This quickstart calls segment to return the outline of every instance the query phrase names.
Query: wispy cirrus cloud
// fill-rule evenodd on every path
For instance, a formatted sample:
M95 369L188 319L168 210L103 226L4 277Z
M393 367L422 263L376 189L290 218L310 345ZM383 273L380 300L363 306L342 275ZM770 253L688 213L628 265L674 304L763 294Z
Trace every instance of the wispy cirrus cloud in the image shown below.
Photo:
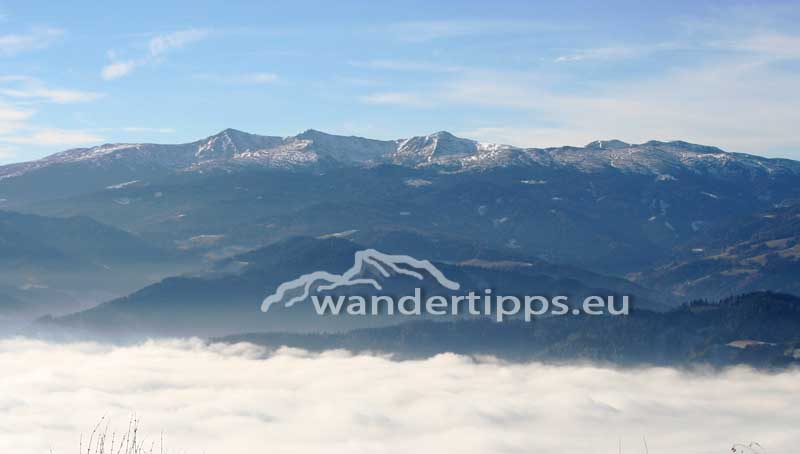
M31 117L35 113L31 110L27 109L23 109L16 106L3 103L0 99L0 122L7 121L5 122L14 121L22 121L26 120Z
M554 29L554 25L541 22L508 19L504 20L495 20L483 18L477 19L452 19L407 21L391 24L381 29L381 33L386 33L398 40L409 42L423 42L432 40L491 34L508 34L529 32L533 30L541 30Z
M117 59L115 52L109 52L112 62L102 68L100 74L104 80L112 80L124 77L131 73L138 67L162 60L169 53L182 49L191 44L205 39L210 35L210 30L200 29L185 29L157 35L151 37L147 42L147 53L139 58L123 59Z
M496 71L491 74L467 74L444 81L425 91L386 92L370 94L361 98L363 103L421 108L450 107L507 109L526 118L525 125L487 123L464 132L474 138L523 146L582 145L594 139L616 138L631 142L640 142L652 139L678 139L717 145L731 150L755 152L799 158L800 141L794 132L796 124L800 124L800 87L794 74L777 71L765 62L734 59L726 62L669 70L655 77L633 81L610 81L596 84L593 90L578 93L561 90L536 75L507 71Z
M66 146L100 143L103 139L94 133L87 131L36 125L31 122L37 112L36 106L40 104L68 104L88 102L100 98L104 94L95 92L51 87L38 78L22 75L0 75L0 146L9 149L17 149L9 145ZM4 156L5 161L10 156Z
M51 102L61 104L84 102L92 101L102 97L102 93L97 92L55 88L49 87L41 80L33 77L25 76L0 76L0 84L4 84L7 86L0 86L0 94L9 98L26 100Z
M558 56L553 61L561 63L587 61L633 59L663 52L681 51L699 53L739 53L766 58L779 59L800 59L800 35L774 32L759 32L726 38L715 38L696 40L686 40L682 42L667 42L643 45L622 45L576 49Z
M22 108L13 104L9 104L0 99L0 142L3 142L3 136L6 134L12 133L25 125L27 122L36 112L28 108Z
M41 88L21 89L0 89L0 93L9 97L15 98L32 99L43 99L51 102L64 104L67 103L84 102L94 100L103 97L101 93L72 90L54 89L42 87Z
M0 56L9 57L22 53L46 48L65 34L64 30L56 28L34 28L24 33L0 34Z
M554 61L560 63L575 62L589 60L608 60L638 57L648 53L654 52L658 50L666 47L659 45L657 46L615 46L577 50L557 56Z
M101 70L101 77L106 80L111 80L123 77L129 74L139 63L135 60L128 60L124 61L119 61L113 62L105 66Z
M729 38L712 40L706 35L696 41L595 48L564 55L556 61L560 63L594 60L636 59L662 51L689 51L695 56L704 55L708 58L689 58L669 64L657 72L628 75L624 78L599 78L588 81L575 73L579 66L556 64L538 67L533 71L471 68L439 77L424 88L403 89L402 85L360 96L360 102L375 105L393 105L417 108L451 107L505 109L524 119L524 124L492 121L461 131L475 138L524 146L582 145L595 139L618 138L632 143L654 139L679 139L716 145L732 150L800 158L800 143L793 125L800 124L800 82L793 69L780 63L800 59L800 34L755 31L748 34L739 32ZM563 81L581 80L579 87Z
M184 48L189 44L200 41L208 37L210 31L202 29L188 29L184 30L180 30L169 33L156 35L149 40L148 46L151 57L160 57L172 51Z
M100 72L101 78L105 80L115 80L127 76L137 67L145 63L144 60L127 60L122 62L118 61L110 63L102 68Z

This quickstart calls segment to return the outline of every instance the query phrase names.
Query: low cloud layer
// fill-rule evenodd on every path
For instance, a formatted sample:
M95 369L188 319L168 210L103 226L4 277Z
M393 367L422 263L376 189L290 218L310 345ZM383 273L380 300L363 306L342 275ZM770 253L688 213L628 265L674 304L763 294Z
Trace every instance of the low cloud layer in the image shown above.
M0 452L22 454L67 453L76 451L81 431L85 434L105 414L113 427L123 431L133 411L142 419L142 432L157 440L163 431L169 452L242 454L255 452L330 453L577 453L616 452L621 438L624 453L644 453L643 436L651 453L724 453L736 442L758 440L769 454L795 453L800 440L795 424L800 420L800 370L769 375L742 368L719 373L687 373L665 368L622 370L592 366L549 366L538 364L507 364L446 354L422 361L395 362L381 357L335 352L315 354L285 349L269 355L260 348L247 344L207 346L198 341L164 341L123 348L92 344L57 345L27 340L0 340Z

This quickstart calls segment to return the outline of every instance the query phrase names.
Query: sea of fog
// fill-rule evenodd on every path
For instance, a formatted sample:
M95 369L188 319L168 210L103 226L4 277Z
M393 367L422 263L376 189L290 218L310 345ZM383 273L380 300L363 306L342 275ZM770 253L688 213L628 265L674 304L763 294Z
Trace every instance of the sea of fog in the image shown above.
M394 361L382 356L356 355L341 351L317 354L287 348L271 353L252 345L207 345L198 340L154 341L124 348L92 343L54 344L24 339L0 340L0 453L26 454L77 453L82 433L85 441L95 424L105 416L110 431L124 431L132 414L141 419L140 434L158 443L163 435L167 452L197 454L330 453L618 453L620 440L623 453L644 453L645 438L650 453L727 454L735 442L757 440L769 454L796 454L800 446L800 370L768 374L740 367L720 372L688 372L665 368L625 369L586 365L511 364L448 354L420 361Z

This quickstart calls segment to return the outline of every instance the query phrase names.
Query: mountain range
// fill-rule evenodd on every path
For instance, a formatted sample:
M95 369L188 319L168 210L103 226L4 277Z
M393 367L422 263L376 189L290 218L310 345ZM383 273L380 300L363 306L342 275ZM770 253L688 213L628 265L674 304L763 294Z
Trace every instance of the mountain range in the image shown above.
M111 144L64 151L36 161L0 166L0 208L6 211L0 228L0 248L8 252L7 271L21 263L31 271L24 280L13 274L0 285L0 299L10 308L38 307L25 315L29 318L51 312L50 326L71 326L112 331L127 323L131 331L171 334L225 335L240 330L280 330L284 322L271 325L249 312L280 283L328 263L338 273L352 265L352 248L367 248L434 261L475 285L497 282L517 290L529 285L533 274L547 291L566 288L580 294L595 289L636 295L644 308L663 310L696 298L718 299L759 290L800 294L800 162L765 158L679 141L631 144L616 140L598 140L581 147L531 148L481 143L443 132L397 140L380 140L328 134L313 129L291 137L263 136L227 129L218 134L187 144ZM59 289L69 282L83 284L65 290L71 299L33 291L25 279ZM196 326L175 324L193 308L197 309ZM211 326L217 311L231 308L228 323ZM299 330L319 329L287 316L285 324ZM71 278L56 280L59 270L72 270ZM116 278L119 285L100 284Z
M15 183L60 169L64 172L80 170L111 172L111 176L149 172L156 174L173 171L192 172L249 167L322 170L331 166L393 164L416 168L442 165L452 171L462 171L515 166L569 168L591 173L613 168L630 173L652 175L665 181L687 172L723 179L766 176L800 176L800 163L784 159L768 159L745 154L724 152L716 147L697 145L679 141L668 142L652 141L640 144L629 144L618 140L594 141L584 147L524 148L508 145L484 143L457 137L445 131L428 135L388 141L349 136L339 136L311 130L289 137L255 135L228 128L217 134L192 143L169 145L144 143L128 144L106 144L90 148L70 149L36 161L0 167L0 180L11 180Z

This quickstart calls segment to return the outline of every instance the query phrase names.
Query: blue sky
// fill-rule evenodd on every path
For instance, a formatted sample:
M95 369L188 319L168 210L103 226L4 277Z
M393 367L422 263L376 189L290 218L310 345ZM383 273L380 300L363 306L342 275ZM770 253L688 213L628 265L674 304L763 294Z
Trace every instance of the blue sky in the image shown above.
M261 134L292 135L307 129L390 139L445 130L474 139L525 146L581 145L595 139L617 138L631 142L678 139L720 146L728 150L800 159L800 6L800 2L589 2L475 1L429 2L282 1L264 2L45 2L0 0L0 164L31 159L64 149L108 142L188 142L230 127Z

